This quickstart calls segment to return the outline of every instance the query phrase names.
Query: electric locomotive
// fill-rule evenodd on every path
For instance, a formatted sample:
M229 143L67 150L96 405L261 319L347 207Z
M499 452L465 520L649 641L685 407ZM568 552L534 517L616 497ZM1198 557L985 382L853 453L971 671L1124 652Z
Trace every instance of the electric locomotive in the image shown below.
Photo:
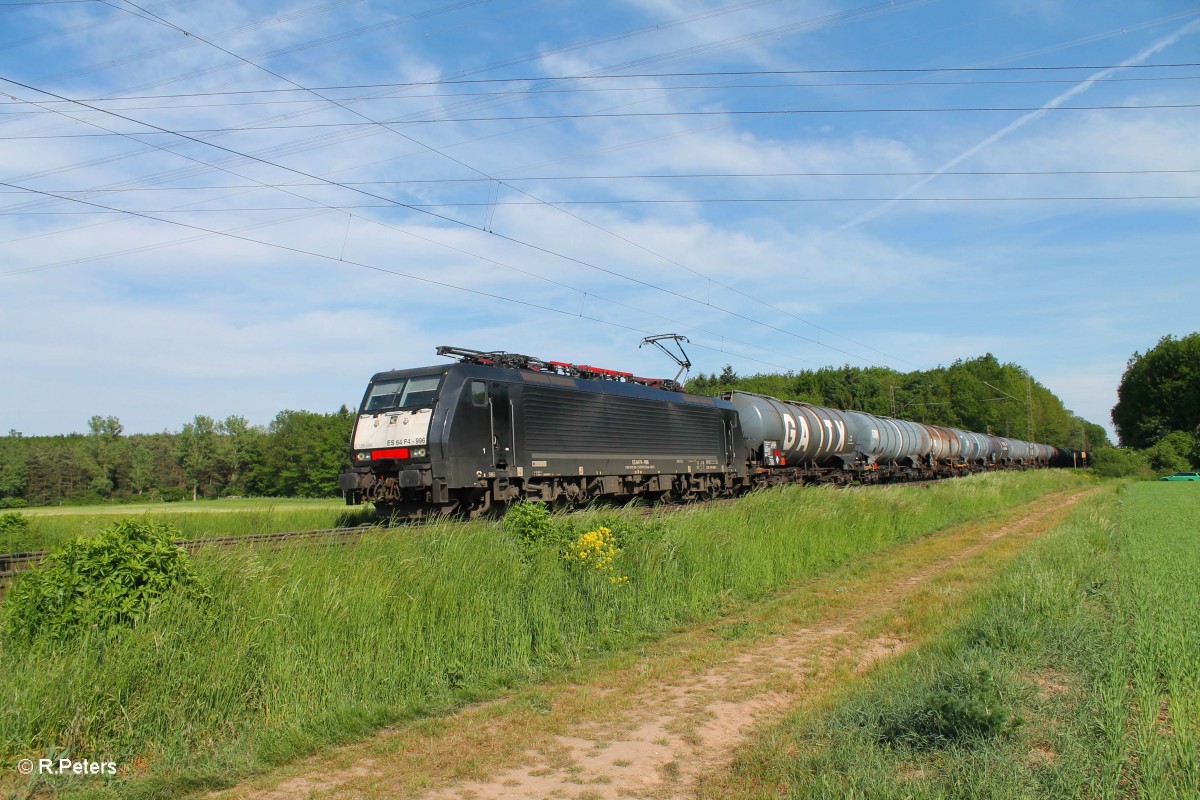
M427 514L460 511L473 515L485 513L496 505L526 499L573 506L603 497L685 501L735 493L744 483L747 458L736 411L729 401L684 393L672 381L640 378L628 373L513 354L438 347L437 354L459 358L458 363L378 373L372 379L363 400L352 436L352 469L339 477L339 485L348 503L373 502L380 516L418 518Z

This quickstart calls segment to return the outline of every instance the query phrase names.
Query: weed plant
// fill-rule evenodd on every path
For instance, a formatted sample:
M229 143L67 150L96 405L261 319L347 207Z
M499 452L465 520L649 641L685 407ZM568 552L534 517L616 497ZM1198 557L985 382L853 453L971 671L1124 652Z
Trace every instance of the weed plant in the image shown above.
M910 696L908 707L899 707L894 703L882 714L878 724L880 731L879 741L884 744L925 749L958 745L970 745L1013 734L1024 721L1012 711L1012 696L1016 690L1011 680L995 674L989 665L980 665L956 663L943 668L936 674L925 692Z
M555 533L533 543L501 522L437 523L386 533L347 545L300 544L285 550L201 548L192 561L212 600L202 604L182 595L170 595L156 612L115 638L83 636L47 649L7 647L0 653L1 758L9 763L58 749L126 765L113 782L79 778L65 790L154 798L223 785L248 773L412 716L436 713L572 665L598 651L627 647L691 621L701 620L867 554L1082 482L1078 475L1055 471L980 476L929 486L771 490L720 507L684 509L645 518L639 509L602 509L552 519ZM563 546L603 527L610 530L625 581L579 580Z
M37 541L37 536L33 531L28 517L18 512L0 513L0 552L9 553L25 552L35 549L34 545Z
M53 551L40 566L19 581L0 607L0 642L9 647L24 648L88 636L103 636L145 619L155 605L172 592L181 592L196 602L209 599L191 568L188 554L173 542L179 533L164 524L141 520L117 521L95 538L78 538Z

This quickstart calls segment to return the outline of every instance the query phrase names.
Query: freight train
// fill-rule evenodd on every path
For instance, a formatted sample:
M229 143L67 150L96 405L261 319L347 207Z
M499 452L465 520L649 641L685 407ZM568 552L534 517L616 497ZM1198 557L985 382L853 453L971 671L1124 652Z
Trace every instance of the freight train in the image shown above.
M351 441L351 469L340 476L339 485L348 504L373 503L380 517L416 519L438 513L484 514L521 499L574 507L601 499L683 502L733 496L749 490L788 483L872 483L936 479L995 469L1085 466L1088 454L1042 444L733 391L716 398L685 393L674 381L636 377L630 373L506 353L439 347L437 353L458 361L437 366L382 372L372 377L359 411Z

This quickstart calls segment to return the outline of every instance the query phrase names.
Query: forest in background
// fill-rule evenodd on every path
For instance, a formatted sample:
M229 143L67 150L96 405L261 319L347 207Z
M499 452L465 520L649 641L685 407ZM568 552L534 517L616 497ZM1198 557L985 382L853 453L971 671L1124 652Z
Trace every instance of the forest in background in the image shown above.
M26 437L15 431L0 439L0 508L65 504L79 505L115 501L173 501L226 496L327 497L338 495L338 475L350 465L348 447L355 413L344 406L335 413L283 410L266 426L254 426L238 415L219 420L200 415L176 432L126 435L118 417L91 417L87 434Z

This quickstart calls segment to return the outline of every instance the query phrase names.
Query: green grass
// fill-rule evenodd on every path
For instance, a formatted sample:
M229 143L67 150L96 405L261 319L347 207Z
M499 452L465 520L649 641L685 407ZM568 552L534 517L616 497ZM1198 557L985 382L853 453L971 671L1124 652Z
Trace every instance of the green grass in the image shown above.
M269 499L212 499L192 502L19 509L10 513L19 513L29 521L29 530L18 539L0 537L0 553L48 549L77 536L93 536L117 519L143 517L168 524L180 530L182 538L195 539L222 536L280 532L352 525L374 521L370 507L349 507L339 500Z
M1099 719L1109 748L1102 796L1200 797L1200 608L1200 486L1189 483L1145 483L1132 486L1123 498L1119 551L1121 566L1112 594L1118 646L1108 651L1100 696L1102 703Z
M525 549L496 523L436 524L381 535L341 548L304 544L285 550L201 550L195 561L213 600L201 606L178 597L116 640L89 639L31 650L7 647L0 654L0 760L10 763L58 748L97 760L116 760L129 770L116 780L76 779L54 789L100 796L159 797L225 785L247 774L414 715L436 713L538 679L597 653L631 646L686 623L710 617L862 556L1087 480L1056 471L975 477L931 486L775 490L712 509L687 509L645 520L636 509L574 514L559 521L576 535L605 523L616 532L623 550L616 566L630 583L616 585L565 562L557 549Z
M1114 484L1076 510L1068 521L1030 546L975 599L965 622L848 686L830 707L804 709L762 736L742 753L731 778L713 783L706 797L1008 798L1079 797L1195 798L1200 795L1200 593L1200 551L1197 547L1200 493L1183 485L1137 483L1122 489Z

